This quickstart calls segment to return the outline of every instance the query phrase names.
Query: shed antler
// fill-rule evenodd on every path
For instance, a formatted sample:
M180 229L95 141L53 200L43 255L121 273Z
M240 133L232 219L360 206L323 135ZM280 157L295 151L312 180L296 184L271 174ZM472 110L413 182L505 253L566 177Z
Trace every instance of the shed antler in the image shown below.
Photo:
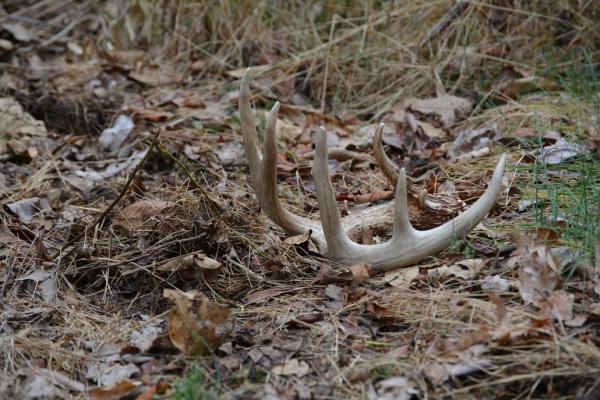
M454 239L463 237L484 218L494 205L501 187L506 155L500 157L487 190L473 205L462 214L438 227L424 231L415 230L409 220L408 214L406 173L404 169L397 173L393 164L385 154L381 145L382 124L376 129L374 144L376 160L390 180L397 179L394 201L362 210L342 219L337 208L334 190L328 176L328 153L325 131L317 132L315 153L312 172L322 223L293 214L282 206L278 196L276 166L276 125L279 103L276 103L268 115L262 153L258 146L255 119L250 103L250 94L247 74L242 78L240 96L240 115L243 138L253 181L253 187L261 207L272 220L290 234L300 234L312 229L312 236L324 256L348 266L361 262L370 263L375 270L385 271L413 264L448 247ZM351 240L349 235L363 227L388 223L393 220L392 237L387 243L368 245L362 245Z

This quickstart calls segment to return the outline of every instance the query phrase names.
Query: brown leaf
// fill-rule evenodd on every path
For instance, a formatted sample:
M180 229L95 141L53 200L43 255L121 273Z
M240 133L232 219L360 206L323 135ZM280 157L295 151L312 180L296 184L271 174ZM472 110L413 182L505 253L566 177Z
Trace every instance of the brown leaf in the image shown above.
M366 282L373 273L372 269L370 265L365 263L360 263L354 265L350 267L353 277L354 283L360 284Z
M144 227L150 229L154 224L150 224L150 220L163 212L167 208L173 205L174 203L166 201L154 200L140 200L118 211L112 221L113 227L123 229L126 233L131 233Z
M285 292L287 290L276 288L268 288L270 289L259 290L248 293L244 298L247 304L267 302L280 294Z
M375 190L369 194L365 194L357 195L353 196L353 200L358 204L362 204L366 203L373 202L390 199L394 197L394 192L386 190Z
M201 292L196 290L185 292L169 289L164 289L164 297L176 302L176 307L169 312L167 319L169 336L174 345L185 355L204 355L211 349L217 348L222 339L217 331L218 326L229 316L229 310L213 302Z
M334 284L350 285L353 281L353 277L350 271L345 269L341 271L337 270L335 272L330 265L326 264L321 264L320 269L315 279L315 283L323 285Z
M283 242L285 244L297 246L314 253L319 253L318 248L311 239L311 232L310 230L298 235L292 236L285 239Z
M137 387L135 383L129 380L124 380L110 385L90 390L90 395L93 399L100 400L117 400L123 398Z

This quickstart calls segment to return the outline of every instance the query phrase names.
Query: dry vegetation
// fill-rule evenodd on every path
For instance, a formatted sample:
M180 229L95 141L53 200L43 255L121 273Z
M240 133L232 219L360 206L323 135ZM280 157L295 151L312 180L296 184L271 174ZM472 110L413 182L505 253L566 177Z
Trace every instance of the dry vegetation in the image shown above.
M195 399L231 398L244 399L409 399L413 398L594 399L600 397L600 82L600 3L592 0L364 1L2 0L0 10L0 398ZM260 213L243 156L238 112L239 79L249 66L259 126L273 103L280 100L278 161L280 197L297 213L318 218L311 172L312 133L323 123L336 155L330 162L340 210L345 213L390 199L392 188L371 157L373 124L386 123L386 153L411 176L417 191L450 208L440 210L413 204L410 217L417 228L428 228L446 221L481 194L499 153L508 153L505 188L489 216L468 237L420 265L368 278L368 266L356 265L351 272L318 256L307 237L289 237ZM365 243L387 239L390 226L366 228L357 239ZM132 123L123 142L102 132L108 127ZM469 100L468 112L460 114L446 94Z

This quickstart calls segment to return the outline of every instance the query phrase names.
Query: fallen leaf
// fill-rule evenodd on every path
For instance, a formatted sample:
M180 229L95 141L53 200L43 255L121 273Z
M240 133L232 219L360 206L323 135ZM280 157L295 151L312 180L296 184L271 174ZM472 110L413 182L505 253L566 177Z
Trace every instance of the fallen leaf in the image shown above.
M584 146L570 142L562 138L560 138L555 144L543 147L540 152L538 159L542 162L548 164L559 164L579 155L583 155L588 154L588 150Z
M334 270L330 265L326 264L321 264L319 271L315 279L315 283L323 285L334 284L350 285L353 281L353 277L351 272L346 269L342 270Z
M113 383L113 384L97 388L90 390L90 395L93 399L100 400L118 400L126 397L132 391L139 385L129 380L124 380L122 381Z
M86 386L79 382L73 380L60 372L51 370L47 368L37 368L31 367L19 371L19 375L26 377L21 385L22 395L20 398L30 400L46 398L61 398L70 397L68 393L76 393L80 394L86 390Z
M22 222L29 222L35 217L39 216L45 212L51 210L50 206L47 200L42 198L35 197L31 198L25 199L16 202L7 204L6 207L11 211L17 215Z
M112 127L104 130L99 137L99 143L101 148L105 151L114 152L118 150L129 135L134 127L134 123L130 117L121 114L117 119Z
M489 152L489 146L494 143L498 142L502 137L502 135L496 124L476 129L469 129L461 131L456 137L448 150L448 153L452 160L467 158L475 158L475 156L484 155L480 153L476 153L482 151Z
M330 299L343 302L345 297L344 295L344 291L341 287L331 284L329 284L325 289L325 293Z
M125 160L121 162L115 163L110 165L103 170L99 171L89 169L83 170L75 170L74 174L81 178L83 178L92 182L101 182L108 178L113 177L124 171L134 168L146 155L147 150L140 151L137 151ZM76 185L79 189L83 189Z
M495 275L491 276L485 276L481 285L482 290L486 291L502 293L508 292L510 288L508 281L499 275Z
M360 263L354 265L350 267L353 277L354 282L358 284L364 283L368 280L372 273L372 269L370 265L365 263Z
M248 293L244 298L247 304L267 302L271 300L280 294L285 292L285 289L273 288L268 288L270 289L259 290Z
M165 320L159 319L150 319L147 317L141 317L144 319L149 319L140 327L130 333L129 338L130 343L136 347L142 352L147 352L153 345L157 338L165 333L165 331L161 326Z
M32 41L34 37L33 33L22 25L17 23L5 23L1 25L3 29L11 33L13 37L17 40L21 42L27 43Z
M171 259L155 267L157 271L164 272L172 272L185 270L195 268L197 268L201 270L214 272L222 267L222 263L207 256L202 252L197 252L185 255Z
M444 94L434 98L424 99L425 100L415 99L409 102L408 106L411 110L419 113L423 115L427 115L432 116L442 124L442 126L447 127L464 118L470 113L473 107L473 103L467 99L451 95Z
M217 156L223 165L231 165L239 163L244 160L244 156L245 152L244 147L242 143L237 141L233 141L223 144L219 144L214 150L214 152Z
M196 290L185 292L165 288L164 293L165 298L175 301L176 307L170 311L167 318L169 337L175 346L185 355L205 355L209 350L218 348L222 338L216 328L229 316L229 310L213 302L201 292Z
M406 288L409 287L411 282L419 275L420 267L418 266L411 266L413 267L403 268L386 272L384 276L384 280L393 286Z
M519 290L522 298L526 304L531 304L548 296L556 287L558 283L559 272L555 261L547 248L542 246L531 249L527 249L525 253L518 258L517 262L519 266Z
M485 264L487 260L481 259L465 259L467 260L462 260L453 264L449 267L441 267L436 270L443 274L453 275L462 279L467 280L473 280L478 274Z
M150 229L153 224L150 223L150 220L162 213L164 210L173 205L173 203L168 201L152 200L140 200L118 211L112 221L113 227L122 229L127 233L131 233L145 227L146 229Z
M375 387L376 393L369 393L368 398L371 400L409 400L415 398L419 398L419 391L416 385L407 378L398 376L384 379L376 383Z
M275 366L271 371L273 374L283 376L289 376L293 375L299 377L307 376L310 372L310 368L309 364L304 361L299 360L295 359L290 359L282 365Z
M0 243L4 248L14 250L18 250L26 246L27 246L27 242L19 238L15 235L11 231L6 224L2 223L0 225Z

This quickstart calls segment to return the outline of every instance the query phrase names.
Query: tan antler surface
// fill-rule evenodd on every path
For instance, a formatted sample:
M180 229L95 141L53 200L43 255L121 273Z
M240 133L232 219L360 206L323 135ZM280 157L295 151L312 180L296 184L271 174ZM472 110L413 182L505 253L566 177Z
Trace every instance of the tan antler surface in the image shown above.
M438 227L425 231L415 230L409 221L407 199L407 180L404 168L397 173L393 164L384 152L381 144L382 124L376 130L374 144L376 161L389 179L397 180L394 201L365 209L344 218L340 217L335 198L335 193L328 175L328 153L325 131L318 131L316 139L316 147L312 171L321 218L320 222L296 215L284 208L279 199L277 190L276 157L276 125L279 103L275 104L267 119L263 149L259 149L254 115L250 103L250 92L247 73L242 79L240 98L240 118L247 158L253 180L253 187L261 207L271 220L291 234L300 234L310 230L323 256L348 266L361 262L370 263L375 270L389 270L413 264L448 247L454 239L463 237L483 219L494 205L501 187L506 155L500 157L487 189L481 197L462 214ZM368 245L362 245L351 240L349 235L364 227L384 224L393 222L392 237L387 243Z

